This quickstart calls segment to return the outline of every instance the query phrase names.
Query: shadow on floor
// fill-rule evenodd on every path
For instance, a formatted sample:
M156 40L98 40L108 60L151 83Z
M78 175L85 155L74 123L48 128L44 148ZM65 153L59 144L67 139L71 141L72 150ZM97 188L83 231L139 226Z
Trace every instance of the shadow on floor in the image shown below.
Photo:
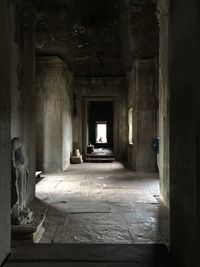
M47 244L32 244L19 247L13 250L8 260L4 265L4 267L54 267L88 267L92 266L101 267L168 267L173 267L177 266L171 260L166 246L159 244L154 244L148 245L142 244L138 245L106 244L55 244L51 245Z

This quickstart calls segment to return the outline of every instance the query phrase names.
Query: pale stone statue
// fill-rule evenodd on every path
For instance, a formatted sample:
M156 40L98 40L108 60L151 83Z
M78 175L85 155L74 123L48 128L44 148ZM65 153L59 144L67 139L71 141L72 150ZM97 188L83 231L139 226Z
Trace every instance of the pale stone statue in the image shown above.
M11 202L12 214L12 223L15 224L26 224L31 222L32 220L32 212L26 207L27 189L27 185L29 174L25 162L23 150L23 144L19 138L17 137L16 137L12 139L12 184Z

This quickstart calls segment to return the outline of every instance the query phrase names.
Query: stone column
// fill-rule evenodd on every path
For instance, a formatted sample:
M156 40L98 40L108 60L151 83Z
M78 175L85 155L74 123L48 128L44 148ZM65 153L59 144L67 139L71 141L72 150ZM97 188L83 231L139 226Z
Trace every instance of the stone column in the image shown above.
M136 68L134 63L129 74L128 75L128 81L129 85L128 94L128 113L131 108L132 110L132 144L129 140L128 149L128 163L130 167L134 170L136 170L136 154L137 134L137 109L136 111L137 106L137 102L136 85Z
M35 104L36 106L35 99L35 32L34 25L35 17L30 1L12 1L11 10L11 23L12 27L11 32L11 53L12 57L11 72L11 138L18 137L23 142L26 165L29 170L28 190L27 199L28 201L34 198L35 190Z
M1 28L0 56L0 97L1 101L0 106L0 211L1 209L0 216L0 265L5 259L8 255L10 251L10 236L11 232L10 211L10 196L11 170L11 156L10 133L10 69L10 30L11 32L10 23L10 7L7 0L0 0L0 25L4 25Z
M168 38L169 16L169 0L159 0L157 8L157 14L159 25L160 32L159 49L159 134L160 146L158 159L158 163L160 178L160 184L161 196L165 203L169 206L169 97L168 74Z
M200 93L200 73L199 36L200 24L198 15L200 10L199 1L195 0L178 0L174 1L170 1L169 20L169 81L170 103L170 190L171 248L171 252L178 262L180 266L186 266L193 267L200 266L199 248L200 240L200 229L199 225L200 221L200 156L199 152L200 150L200 108Z
M153 140L156 134L156 107L155 103L156 95L156 65L154 60L136 60L135 66L136 72L136 98L137 100L135 109L136 109L136 118L137 120L133 128L133 136L135 136L135 144L134 144L136 151L136 171L147 171L151 172L156 170L156 154L153 148Z
M36 146L36 134L35 125L36 103L35 80L35 26L34 28L35 19L34 10L29 2L25 3L24 1L23 10L24 14L22 23L23 27L23 41L22 45L23 53L22 51L23 61L23 74L21 84L22 82L22 140L24 144L24 151L26 159L26 164L29 171L29 177L27 187L27 201L32 200L35 196L35 168Z
M70 89L71 90L68 74L66 66L62 60L55 56L41 56L37 58L36 74L37 76L37 84L36 88L37 94L37 156L37 168L46 172L59 171L66 169L69 165L70 155L72 151L72 110L71 106L72 100Z

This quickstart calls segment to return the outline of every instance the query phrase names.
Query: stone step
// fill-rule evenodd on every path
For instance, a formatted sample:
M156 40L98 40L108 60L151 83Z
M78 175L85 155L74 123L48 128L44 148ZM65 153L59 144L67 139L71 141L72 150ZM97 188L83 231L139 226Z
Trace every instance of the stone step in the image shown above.
M159 244L133 244L129 245L123 244L29 244L25 246L21 246L12 250L9 258L4 267L43 267L47 266L54 267L56 266L61 267L80 267L84 266L115 267L130 267L128 266L137 267L175 267L170 258L169 253L165 245Z
M115 158L113 157L86 157L85 162L103 162L101 163L106 162L111 162L115 161Z
M93 154L95 155L91 154L87 154L86 157L93 158L107 158L105 159L110 158L114 158L114 155L105 155L101 154L103 155L99 154L97 155Z

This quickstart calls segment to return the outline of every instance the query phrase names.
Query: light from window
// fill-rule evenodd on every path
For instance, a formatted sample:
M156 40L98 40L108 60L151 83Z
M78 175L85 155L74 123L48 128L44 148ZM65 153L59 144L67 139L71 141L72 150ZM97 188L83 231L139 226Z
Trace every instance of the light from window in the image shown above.
M96 126L96 142L99 143L107 143L107 124L105 123L97 123Z
M133 144L133 110L131 107L129 110L128 119L129 133L129 144Z

